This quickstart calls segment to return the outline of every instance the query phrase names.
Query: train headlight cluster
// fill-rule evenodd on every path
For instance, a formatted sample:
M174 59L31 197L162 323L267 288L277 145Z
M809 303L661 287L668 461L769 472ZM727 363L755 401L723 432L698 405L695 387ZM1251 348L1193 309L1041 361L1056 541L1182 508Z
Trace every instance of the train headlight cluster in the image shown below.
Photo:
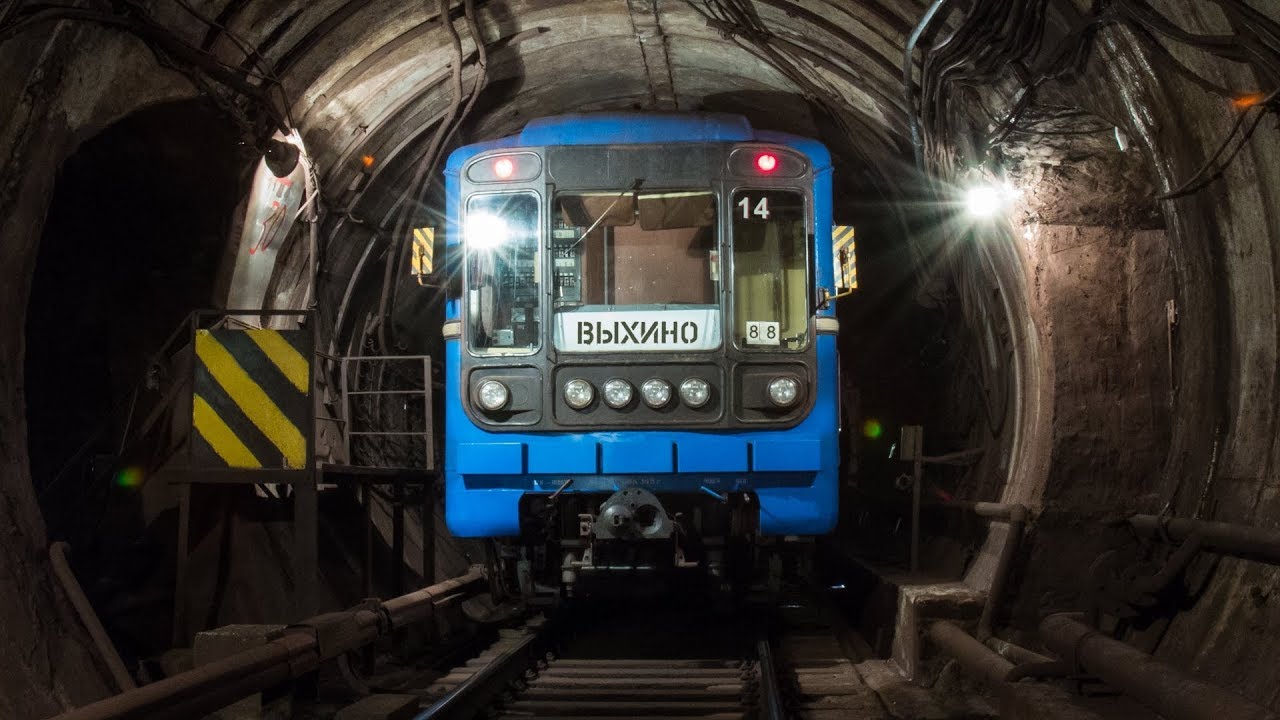
M768 386L768 393L770 401L780 408L790 407L795 404L799 398L799 382L791 377L784 376L773 379Z
M476 399L481 408L489 412L495 412L506 406L510 399L510 392L506 385L499 381L490 379L481 382L476 391Z
M710 386L708 382L700 378L688 378L682 382L679 388L679 392L682 402L686 405L692 408L699 408L707 404L710 398Z
M610 408L619 409L626 407L631 403L634 396L634 389L632 385L625 380L615 378L607 381L603 387L603 400Z
M661 408L667 405L670 401L672 397L672 386L664 380L656 378L652 378L644 382L641 389L643 398L645 403L652 408Z
M589 406L594 399L596 389L586 380L579 378L566 382L564 388L564 400L572 409L581 410Z
M711 384L703 378L691 377L683 380L677 388L669 381L659 378L651 378L640 384L638 391L630 381L620 378L609 379L599 389L600 399L606 406L620 411L630 406L638 394L645 405L658 411L671 405L678 392L680 403L689 408L697 410L710 404L712 392ZM565 383L562 389L565 403L571 408L579 411L588 409L596 399L597 388L589 381L583 378L574 378ZM483 384L478 392L483 393Z

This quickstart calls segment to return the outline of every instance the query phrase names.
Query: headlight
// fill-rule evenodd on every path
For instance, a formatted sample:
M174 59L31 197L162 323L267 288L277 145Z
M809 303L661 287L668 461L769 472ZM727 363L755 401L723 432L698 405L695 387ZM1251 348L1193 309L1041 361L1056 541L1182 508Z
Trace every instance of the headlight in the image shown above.
M564 385L564 400L572 409L581 410L587 407L593 401L595 392L594 388L588 381L579 378L571 380Z
M476 393L476 400L483 410L491 412L497 411L506 406L510 398L510 392L506 385L499 381L490 379L482 382L478 387Z
M705 405L709 401L710 395L710 386L708 382L700 378L688 378L682 382L679 388L679 393L684 404L692 408L699 408Z
M799 384L796 379L784 376L773 379L768 386L768 392L770 400L779 407L788 407L795 404L799 396Z
M672 386L666 381L661 379L653 378L644 382L642 386L642 392L643 398L646 404L655 409L664 407L670 402L672 395Z
M603 398L605 403L612 408L616 409L620 409L625 407L631 403L634 395L634 389L632 385L625 380L619 379L611 379L606 382L603 387Z

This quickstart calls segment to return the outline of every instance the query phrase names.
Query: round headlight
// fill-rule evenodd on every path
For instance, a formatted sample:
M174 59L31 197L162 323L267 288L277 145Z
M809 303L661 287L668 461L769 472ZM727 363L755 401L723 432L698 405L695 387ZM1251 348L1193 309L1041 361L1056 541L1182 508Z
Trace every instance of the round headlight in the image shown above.
M682 382L679 388L679 394L684 404L692 408L699 408L705 405L710 399L710 386L708 382L700 378L688 378Z
M653 408L660 408L665 406L670 402L672 395L672 386L667 381L660 379L654 378L646 381L642 386L642 392L643 398L646 404Z
M768 392L771 402L780 407L788 407L796 403L799 397L799 382L793 378L784 376L773 379L768 386Z
M594 388L588 381L579 378L571 380L564 385L564 398L566 403L572 408L580 411L590 405L594 398L595 392Z
M625 380L615 378L607 381L604 385L602 395L605 403L612 408L616 409L620 409L625 407L631 403L634 396L634 389L632 385Z
M501 409L506 406L510 398L510 392L506 385L496 380L491 379L481 382L476 391L476 399L481 408L486 411L493 412Z

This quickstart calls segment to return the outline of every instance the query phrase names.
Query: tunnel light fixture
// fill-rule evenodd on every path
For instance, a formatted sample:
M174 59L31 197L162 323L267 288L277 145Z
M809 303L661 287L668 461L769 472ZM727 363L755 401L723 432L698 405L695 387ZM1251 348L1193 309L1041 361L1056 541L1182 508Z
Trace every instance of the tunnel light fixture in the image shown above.
M970 217L978 219L990 219L1000 213L1008 210L1021 194L1011 182L998 183L984 183L972 186L965 192L964 203L966 212Z

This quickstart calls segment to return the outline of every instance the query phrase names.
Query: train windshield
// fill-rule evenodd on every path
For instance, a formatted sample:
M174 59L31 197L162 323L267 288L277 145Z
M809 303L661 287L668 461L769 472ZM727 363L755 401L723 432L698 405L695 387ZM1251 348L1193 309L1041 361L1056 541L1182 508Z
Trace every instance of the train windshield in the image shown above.
M463 229L466 252L466 307L467 335L472 352L479 355L501 355L528 354L536 351L541 341L539 243L541 228L538 196L531 192L474 195L468 199Z
M745 349L768 350L801 350L807 346L809 313L807 243L805 203L803 195L794 191L743 189L735 192L733 197L732 256L734 310L733 332L736 345Z
M718 349L721 345L720 312L720 270L715 193L698 190L640 191L634 188L607 192L564 193L557 196L553 207L552 230L554 333L556 347L565 352L695 351Z

